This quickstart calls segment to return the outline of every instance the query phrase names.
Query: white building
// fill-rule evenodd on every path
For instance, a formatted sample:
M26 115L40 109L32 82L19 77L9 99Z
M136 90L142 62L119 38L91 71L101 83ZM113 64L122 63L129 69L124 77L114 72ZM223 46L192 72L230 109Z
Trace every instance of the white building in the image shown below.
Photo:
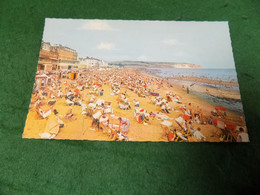
M79 58L79 67L83 68L96 67L107 67L108 65L108 63L102 60L91 57L88 57L84 58Z

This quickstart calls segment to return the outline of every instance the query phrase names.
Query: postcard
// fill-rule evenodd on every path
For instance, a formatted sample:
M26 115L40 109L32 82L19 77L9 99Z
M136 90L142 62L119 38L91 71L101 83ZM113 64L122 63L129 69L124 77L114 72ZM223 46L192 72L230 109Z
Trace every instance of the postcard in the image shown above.
M111 20L83 19L58 19L46 18L35 79L26 122L22 138L83 140L151 142L249 142L248 132L245 121L231 44L228 22L195 22L167 21Z

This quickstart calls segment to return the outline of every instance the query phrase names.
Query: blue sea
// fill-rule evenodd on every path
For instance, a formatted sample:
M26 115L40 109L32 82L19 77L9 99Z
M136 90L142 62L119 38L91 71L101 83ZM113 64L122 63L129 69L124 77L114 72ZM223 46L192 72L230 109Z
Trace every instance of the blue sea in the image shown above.
M188 77L192 76L197 77L203 77L214 80L231 81L237 82L237 74L235 69L189 69L171 68L150 68L149 70L155 73L156 73L157 76L164 77L178 77L183 76Z
M149 68L151 69L147 69L147 72L154 75L164 78L171 77L197 77L215 80L238 82L237 78L237 74L235 69L190 69L170 68ZM239 87L229 86L218 85L205 83L201 83L197 82L197 84L213 87L231 89L235 90L239 90ZM194 82L190 82L186 81L188 83L192 83Z
M189 69L169 68L150 68L145 71L149 73L163 78L172 77L199 77L213 80L217 80L237 82L237 74L235 69ZM205 94L200 93L193 91L192 93L204 99L205 100L220 106L223 106L227 108L236 112L243 113L243 109L242 104L240 100L235 100L231 99L221 98ZM239 87L226 86L195 82L199 85L214 87L217 88L222 88L232 90L239 90ZM182 81L188 83L186 84L191 84L194 82L190 81Z

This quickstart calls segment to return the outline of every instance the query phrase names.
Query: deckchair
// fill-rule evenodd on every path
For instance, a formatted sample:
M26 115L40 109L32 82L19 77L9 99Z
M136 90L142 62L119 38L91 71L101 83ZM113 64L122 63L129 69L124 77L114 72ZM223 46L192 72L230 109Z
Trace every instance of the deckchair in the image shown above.
M111 140L115 140L114 141L118 139L117 131L118 132L114 127L113 129L113 124L109 124L109 126L106 126L101 123L100 124L101 129L102 127L103 133L104 133L109 136L107 137Z
M188 138L180 132L173 128L171 128L170 130L169 128L168 135L168 141L179 142L187 142L188 140Z
M88 107L84 110L86 110L86 116L87 116L91 117L93 114L93 109L92 109L89 107Z
M175 119L176 123L180 126L181 130L181 131L178 132L181 134L178 134L178 138L179 136L182 140L183 139L183 141L187 141L184 139L183 138L187 137L185 136L190 136L191 134L191 132L189 128L187 126L185 131L185 129L182 124L183 124L185 120L184 121L183 117L179 116L181 117L179 117Z
M146 96L146 95L142 93L138 93L138 97L142 97L145 98Z
M176 130L176 136L175 141L178 142L178 141L183 142L187 142L188 140L189 139L180 132L177 132Z
M227 142L229 142L236 141L236 137L237 137L235 133L234 134L235 126L236 125L230 124L227 123L226 125L227 137Z
M36 112L35 118L38 119L44 119L42 115L39 111L38 109L35 110Z
M44 119L48 117L51 113L51 109L44 111L43 110L41 114L40 110L36 109L37 116L41 118L42 119Z
M226 112L225 114L226 108L217 106L216 105L215 109L218 115L222 117L222 118L226 118Z
M220 137L224 135L225 133L226 135L225 128L225 123L217 118L216 118L212 121L213 123L217 128L217 129L214 134L219 136ZM216 134L219 132L220 132L220 135Z
M172 126L172 122L165 120L159 124L161 125L161 126L163 130L163 136L168 136L169 131Z
M109 135L108 136L110 140L113 136L113 133L111 129L110 130L109 126L106 126L101 123L100 122L100 127L103 131L103 134Z

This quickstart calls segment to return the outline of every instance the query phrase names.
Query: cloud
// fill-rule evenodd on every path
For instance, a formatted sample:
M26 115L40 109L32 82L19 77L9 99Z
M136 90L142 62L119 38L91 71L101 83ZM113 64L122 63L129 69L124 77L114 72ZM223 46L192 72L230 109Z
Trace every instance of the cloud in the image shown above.
M100 42L102 43L98 44L96 48L100 50L115 50L116 47L115 46L113 43L108 43Z
M113 28L106 22L101 20L91 20L93 21L88 21L84 22L84 23L81 28L81 29L88 30L104 31L113 31L118 30Z
M140 61L147 61L149 59L147 57L143 55L144 56L139 56L137 59Z
M169 45L175 45L179 42L175 39L166 39L162 41L164 42L162 43Z

